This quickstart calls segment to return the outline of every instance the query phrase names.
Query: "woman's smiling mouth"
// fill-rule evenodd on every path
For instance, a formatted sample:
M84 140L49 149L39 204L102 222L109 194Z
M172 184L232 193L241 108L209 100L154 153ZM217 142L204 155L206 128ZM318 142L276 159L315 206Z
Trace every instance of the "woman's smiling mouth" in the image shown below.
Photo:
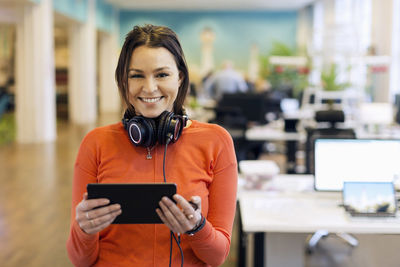
M147 103L154 103L160 101L163 97L162 95L161 97L149 98L139 97L140 100Z

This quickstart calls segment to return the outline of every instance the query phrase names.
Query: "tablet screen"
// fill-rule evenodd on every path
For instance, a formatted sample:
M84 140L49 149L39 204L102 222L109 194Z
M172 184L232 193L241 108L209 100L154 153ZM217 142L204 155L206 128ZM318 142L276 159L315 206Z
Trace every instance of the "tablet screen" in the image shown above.
M162 222L155 210L159 207L159 202L164 195L172 199L173 194L176 194L176 184L170 183L157 183L151 184L139 183L131 184L87 184L88 199L102 198L106 198L110 200L110 204L115 204L117 203L121 205L122 212L113 222L113 224L160 224Z

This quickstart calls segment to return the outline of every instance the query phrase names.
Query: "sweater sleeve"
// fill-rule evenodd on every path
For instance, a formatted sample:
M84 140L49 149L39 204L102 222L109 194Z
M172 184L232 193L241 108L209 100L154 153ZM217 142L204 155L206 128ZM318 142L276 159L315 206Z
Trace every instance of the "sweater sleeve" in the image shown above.
M76 212L76 207L83 198L83 195L86 191L86 185L89 183L97 183L97 177L96 179L97 171L96 148L93 139L89 133L82 142L78 154L74 168L74 173L72 189L71 221L70 232L67 244L67 249L68 255L72 263L76 266L90 266L94 264L98 257L99 251L99 234L88 234L83 231L78 224L75 218Z
M231 136L225 130L221 130L217 132L221 140L219 143L223 145L217 150L217 156L213 165L213 171L214 175L213 180L209 187L209 209L206 224L204 228L194 235L186 237L190 242L192 248L197 257L206 263L212 266L219 266L224 262L229 253L232 230L236 206L237 182L237 163Z

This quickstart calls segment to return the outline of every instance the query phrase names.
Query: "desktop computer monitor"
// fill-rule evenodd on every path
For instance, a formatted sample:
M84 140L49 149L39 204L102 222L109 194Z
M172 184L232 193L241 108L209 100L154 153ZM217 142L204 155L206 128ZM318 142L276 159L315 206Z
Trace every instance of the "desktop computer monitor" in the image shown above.
M247 120L249 122L256 122L260 124L263 124L267 122L266 117L266 113L270 111L272 107L268 101L268 99L265 95L261 94L253 93L225 93L222 97L217 106L220 109L225 109L234 108L240 112Z
M356 139L317 139L315 142L314 156L315 170L314 185L316 190L321 191L342 191L344 181L352 181L391 182L400 177L400 140Z

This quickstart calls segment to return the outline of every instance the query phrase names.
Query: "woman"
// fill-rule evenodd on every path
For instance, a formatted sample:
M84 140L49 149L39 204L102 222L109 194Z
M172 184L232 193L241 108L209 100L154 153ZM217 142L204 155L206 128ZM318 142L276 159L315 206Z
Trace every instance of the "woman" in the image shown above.
M184 266L217 266L223 263L229 252L236 201L237 165L232 140L229 134L220 126L189 120L186 124L183 119L181 124L186 125L181 133L166 134L166 140L138 144L138 139L131 133L127 124L137 118L150 121L155 129L155 135L159 136L162 117L164 113L180 115L184 115L183 103L187 93L189 82L188 71L181 46L175 33L167 27L147 25L143 27L136 26L126 37L120 56L116 72L116 78L121 96L127 108L123 122L95 129L88 134L82 142L75 165L73 185L71 227L67 248L70 259L77 266L168 266L170 259L170 231L176 233L181 242L184 258ZM164 181L163 174L164 144L172 141L168 148L165 165L166 181L177 184L177 194L173 197L176 203L165 196L160 202L160 208L156 211L164 224L111 224L118 215L124 212L118 204L108 205L108 199L87 199L86 187L87 183L158 183ZM181 251L174 245L171 258L173 266L181 266Z

